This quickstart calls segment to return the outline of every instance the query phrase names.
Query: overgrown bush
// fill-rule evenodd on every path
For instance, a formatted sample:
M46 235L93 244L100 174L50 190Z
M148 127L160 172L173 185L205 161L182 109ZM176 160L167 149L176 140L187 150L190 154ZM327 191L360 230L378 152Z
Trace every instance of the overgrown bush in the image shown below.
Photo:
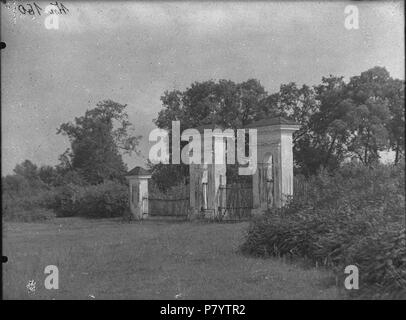
M72 184L59 188L55 197L54 208L58 216L65 216L100 217L113 217L122 216L128 205L128 191L126 186L117 182L109 181L101 184L88 186L80 186Z
M48 190L46 191L42 191L34 195L20 196L3 193L2 198L2 217L4 221L25 222L34 222L46 220L55 216L55 215L51 209L54 201L54 194L52 190Z
M352 264L358 266L360 274L360 288L357 292L361 297L378 298L406 298L406 259L404 166L392 166L378 165L372 168L351 164L344 166L333 175L323 172L310 180L307 190L307 195L293 200L284 209L272 210L262 217L253 221L249 228L245 241L241 248L243 252L261 256L288 256L305 258L332 268L342 280L345 266Z

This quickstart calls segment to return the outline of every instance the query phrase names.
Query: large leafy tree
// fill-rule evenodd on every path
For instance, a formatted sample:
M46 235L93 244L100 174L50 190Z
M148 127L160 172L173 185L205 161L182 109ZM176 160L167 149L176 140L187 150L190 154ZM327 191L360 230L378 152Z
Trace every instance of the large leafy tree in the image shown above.
M140 137L133 134L133 128L128 120L128 116L125 110L126 106L110 100L105 100L97 104L96 108L86 111L84 116L75 118L74 122L63 123L58 130L58 134L66 135L69 139L72 147L62 155L63 166L70 170L78 172L85 178L88 183L95 184L100 183L106 180L122 180L127 169L120 154L120 150L131 153L136 152Z
M346 145L349 135L348 130L347 115L349 111L349 106L345 96L345 91L346 85L342 77L331 76L323 77L321 84L315 87L317 101L319 105L319 109L312 115L309 121L309 134L304 142L311 152L308 154L304 153L304 168L308 170L310 174L315 173L320 167L327 168L336 168L346 155ZM308 156L313 152L313 160Z
M315 136L312 127L312 118L319 110L319 101L316 100L316 93L315 89L306 85L299 87L293 82L286 84L282 84L279 91L270 95L262 101L261 112L260 117L270 117L281 116L295 121L301 125L299 130L295 132L293 137L294 147L294 157L296 164L296 169L298 169L303 173L307 174L319 166L321 159L320 151L315 152L319 146L314 144Z
M348 145L348 150L357 156L360 161L367 165L371 164L379 159L379 152L389 148L389 138L388 123L390 119L390 114L389 103L386 94L386 89L388 85L392 80L388 72L385 68L375 67L364 72L359 76L352 77L347 85L347 95L350 108L347 113L347 117L351 135Z
M165 92L161 99L163 107L154 122L159 128L170 130L172 125L172 121L180 121L181 130L189 128L195 128L205 124L212 124L221 125L227 128L240 128L256 119L261 118L263 111L261 107L267 94L260 82L254 79L250 79L241 83L237 83L227 80L196 82L184 91L174 90ZM154 180L161 186L172 185L175 183L184 181L185 177L188 172L188 167L182 164L177 165L157 165L151 166Z
M321 84L315 87L316 93L316 99L320 108L310 116L307 134L300 141L295 141L296 159L301 165L301 169L306 173L312 174L321 167L335 168L345 159L349 157L355 157L367 166L379 159L381 151L391 148L397 150L395 160L397 162L404 149L404 82L392 79L385 68L375 67L353 77L347 83L340 77L331 76L323 79Z
M395 164L397 164L401 158L405 153L405 104L404 81L397 79L391 79L387 84L385 92L385 96L386 96L390 113L388 124L389 141L391 149L395 152Z
M404 155L404 129L405 125L404 108L404 81L391 78L387 70L381 67L374 67L352 78L347 82L341 77L333 76L323 77L320 84L312 87L306 85L298 86L294 83L282 84L278 92L268 95L258 80L253 79L240 83L227 80L196 82L184 91L176 90L164 93L162 100L163 107L154 123L161 128L170 129L172 120L180 120L182 130L204 124L218 124L230 128L240 128L253 121L267 117L281 116L297 121L301 126L300 130L294 134L294 157L296 164L296 170L307 175L315 174L320 168L335 169L347 158L355 157L367 165L379 160L380 152L389 148L395 151L395 163ZM170 177L179 176L174 173L169 174L166 168L158 172L166 172Z
M34 163L29 160L24 160L24 161L16 165L14 169L14 174L2 177L2 192L12 196L13 194L15 195L26 196L35 194L42 190L46 189L47 187L46 183L41 179L40 169Z
M160 128L171 129L171 121L177 120L181 122L181 129L194 128L204 124L218 124L230 128L234 128L243 126L259 116L262 101L267 95L262 85L257 80L251 79L241 83L234 83L233 81L227 80L196 82L184 91L174 90L165 92L161 99L163 107L154 123Z
M17 164L13 170L15 174L19 175L27 179L27 181L33 182L33 183L38 180L38 169L37 165L36 165L29 160L24 160L21 164Z
M56 168L48 165L43 165L45 166L41 166L38 170L38 173L39 177L45 184L50 185L55 185L55 183L58 178L58 172Z

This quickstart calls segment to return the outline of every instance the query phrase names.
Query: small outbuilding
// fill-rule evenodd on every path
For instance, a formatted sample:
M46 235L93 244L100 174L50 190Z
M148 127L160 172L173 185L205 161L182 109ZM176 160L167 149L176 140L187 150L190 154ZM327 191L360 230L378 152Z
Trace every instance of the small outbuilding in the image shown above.
M129 205L131 213L133 217L141 219L148 216L148 182L151 177L151 172L141 167L137 166L128 172L126 176L129 186Z

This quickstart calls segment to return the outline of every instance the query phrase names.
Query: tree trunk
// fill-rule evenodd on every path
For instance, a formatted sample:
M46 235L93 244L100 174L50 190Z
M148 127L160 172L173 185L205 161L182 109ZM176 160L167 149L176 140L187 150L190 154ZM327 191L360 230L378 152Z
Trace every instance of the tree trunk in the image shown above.
M369 142L370 140L370 132L371 131L367 130L368 134L367 136L367 140L365 145L364 160L365 165L368 165L369 164L368 157Z
M367 152L368 148L369 147L365 146L364 158L364 162L366 166L368 164L367 157Z
M324 167L325 169L327 165L332 151L334 145L337 137L337 135L335 135L329 147L328 152L324 163Z

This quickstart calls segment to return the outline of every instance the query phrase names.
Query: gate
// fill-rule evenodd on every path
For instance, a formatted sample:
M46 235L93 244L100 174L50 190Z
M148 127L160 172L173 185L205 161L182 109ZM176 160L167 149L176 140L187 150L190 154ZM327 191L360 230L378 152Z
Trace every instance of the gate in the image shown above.
M182 217L186 218L189 213L190 204L189 197L189 187L186 183L181 185L176 186L171 188L165 192L159 190L159 188L153 183L148 186L149 190L149 194L148 198L143 199L149 204L145 208L148 208L148 215L154 217L175 217L179 218Z
M167 217L170 216L183 217L187 218L189 211L189 196L184 198L175 198L171 199L155 198L151 198L147 199L148 203L149 212L147 213L151 216L163 216Z
M253 208L253 203L252 186L235 183L230 185L220 186L219 191L219 199L218 203L221 204L225 202L221 200L226 196L225 206L219 206L220 220L237 221L248 220L252 216L251 212Z

